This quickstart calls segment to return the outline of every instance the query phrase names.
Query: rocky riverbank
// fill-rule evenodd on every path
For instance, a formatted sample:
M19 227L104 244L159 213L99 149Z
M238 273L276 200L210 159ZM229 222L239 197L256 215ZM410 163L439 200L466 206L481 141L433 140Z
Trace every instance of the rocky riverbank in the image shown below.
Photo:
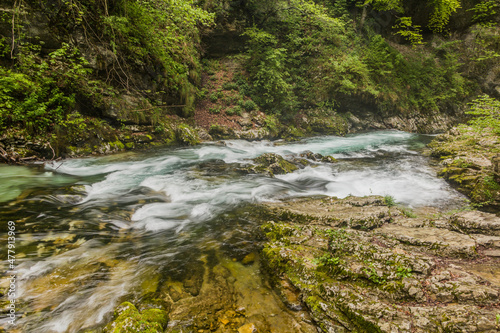
M500 187L499 183L500 177L500 144L498 134L494 133L491 128L486 128L479 130L473 127L463 125L452 129L444 134L440 135L429 145L431 156L439 159L440 170L439 174L453 185L461 192L467 195L474 205L497 213L500 206Z
M443 214L433 207L416 210L395 206L388 197L371 196L340 199L329 197L308 198L254 206L240 212L250 224L225 235L224 248L207 252L201 259L190 262L182 276L172 276L167 280L144 281L144 285L155 291L120 305L103 332L269 332L478 332L498 332L500 328L500 218L484 212L470 211ZM258 271L263 271L264 281Z
M308 309L315 323L325 332L498 332L500 317L499 293L500 289L500 219L493 215L475 211L460 212L452 215L431 215L432 211L413 212L405 208L389 207L382 197L349 198L343 199L329 198L307 199L267 205L270 219L262 228L268 240L263 252L263 259L273 283L285 303L292 309Z

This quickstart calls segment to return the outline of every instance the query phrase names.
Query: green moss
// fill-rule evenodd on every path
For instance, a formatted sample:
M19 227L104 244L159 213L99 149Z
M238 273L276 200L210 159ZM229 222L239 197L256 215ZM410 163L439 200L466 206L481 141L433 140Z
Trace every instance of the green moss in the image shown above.
M125 302L118 306L114 313L114 320L104 328L104 333L137 333L141 332L152 333L158 333L163 332L166 327L168 320L168 315L164 310L156 309L150 309L144 310L141 315L136 307L131 302Z
M159 324L163 327L167 327L166 326L168 322L168 316L167 312L159 309L148 309L143 311L141 315L144 320L148 322L154 322Z
M286 240L286 237L293 235L294 231L294 229L290 227L285 224L268 223L261 226L261 230L264 231L267 238L272 241L281 241Z
M132 149L136 146L135 145L133 142L129 142L125 144L125 147L128 149Z
M328 117L324 117L316 116L310 121L310 127L312 132L320 134L339 135L344 135L347 133L348 129L347 123L345 119L335 114Z
M214 124L212 124L209 130L209 134L215 139L227 139L234 138L234 131L230 128L225 126Z
M120 141L118 140L114 142L110 142L110 146L115 148L116 149L121 150L125 149L125 145Z
M177 126L175 133L176 134L176 138L179 143L192 146L200 143L200 140L197 133L193 128L188 125L184 124L180 124L182 125Z
M285 174L293 172L299 169L298 167L291 163L285 160L282 156L272 153L266 153L254 159L254 162L257 163L257 166L250 167L249 170L252 170L258 173L266 173L273 177L276 174Z
M280 253L281 247L271 246L273 245L267 245L262 251L262 256L265 263L267 267L279 274L285 272L286 268L287 260L282 257Z
M114 313L114 316L116 320L123 319L140 313L138 311L137 309L132 303L128 302L124 302L118 306Z

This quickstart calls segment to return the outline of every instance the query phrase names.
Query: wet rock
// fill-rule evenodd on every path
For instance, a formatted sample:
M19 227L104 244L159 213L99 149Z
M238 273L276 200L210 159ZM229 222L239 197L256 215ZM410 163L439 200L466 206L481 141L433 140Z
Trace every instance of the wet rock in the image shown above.
M244 325L239 328L238 329L238 333L252 333L257 332L257 328L256 327L253 323L249 323Z
M138 310L131 302L123 302L115 311L114 316L114 320L104 327L104 333L116 333L139 332L158 333L163 332L168 322L168 314L164 310L156 309L150 309L144 310L141 314Z
M145 310L152 309L158 309L163 310L167 312L169 312L171 307L171 303L166 301L159 293L149 293L145 295L144 295L137 304L137 309L141 312Z
M216 125L212 125L209 130L208 134L214 139L217 140L234 138L235 136L235 131L231 128L226 126Z
M197 127L196 129L198 133L198 135L201 141L213 141L213 139L211 135L204 129L200 127Z
M185 145L195 145L200 143L200 140L196 131L196 130L187 125L182 124L178 126L177 127L175 131L175 135L178 142Z
M298 167L286 160L281 156L277 154L271 153L266 153L252 160L256 164L243 169L241 170L250 173L261 173L266 174L272 177L275 175L286 174L298 170Z
M500 182L500 154L496 154L491 160L491 163L493 167L493 170L496 182Z
M254 263L256 258L256 254L252 252L252 253L247 254L243 259L242 262L242 264L246 265Z

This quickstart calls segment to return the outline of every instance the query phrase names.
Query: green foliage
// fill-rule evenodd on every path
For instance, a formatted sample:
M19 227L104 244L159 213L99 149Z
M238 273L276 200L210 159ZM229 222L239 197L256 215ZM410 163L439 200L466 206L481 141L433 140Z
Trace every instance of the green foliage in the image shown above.
M246 65L248 80L236 78L242 94L249 94L264 111L291 118L298 109L315 109L326 103L334 104L336 108L345 107L344 100L356 98L365 103L375 103L378 110L393 112L431 114L455 104L466 96L467 81L460 73L462 60L458 51L450 49L430 53L419 46L423 44L423 27L413 24L412 13L404 13L403 1L397 0L369 0L328 2L324 1L274 0L251 12L262 21L244 32L248 39L248 47ZM388 44L383 37L366 28L366 35L355 29L352 20L347 14L354 4L359 7L392 11L398 18L395 25L396 33L406 39L415 46L413 52L402 53ZM460 0L427 0L428 5L432 10L432 22L426 28L441 32L445 31L449 18L460 6Z
M368 268L364 268L363 271L366 275L369 280L375 284L379 284L380 285L385 283L386 281L386 279L382 276L379 275L376 270L373 263L369 263L369 267Z
M412 269L408 267L400 266L399 265L396 269L395 275L400 279L402 279L413 276L412 275Z
M409 218L416 218L417 216L413 211L412 209L408 208L402 208L400 209L403 214L404 215Z
M245 34L249 39L249 52L250 56L248 66L256 92L255 99L264 107L275 112L280 112L281 109L289 109L293 107L294 102L293 87L289 80L290 76L286 67L287 55L287 49L276 47L278 42L274 36L264 31L254 28L246 30Z
M256 103L252 100L245 100L241 102L239 106L246 110L247 111L252 111L258 109L258 107Z
M428 24L429 28L436 32L442 32L448 23L450 18L452 14L456 12L461 6L460 0L429 0L430 4L435 8L431 16Z
M209 98L212 103L216 103L218 101L218 97L219 98L217 93L215 92L211 94L210 94Z
M386 195L384 198L384 204L388 206L389 207L395 206L396 204L394 197L390 196L391 195Z
M340 258L338 257L334 257L330 254L325 254L320 257L316 259L316 263L320 266L324 266L330 269L331 270L336 268L341 262Z
M72 110L75 104L75 97L73 91L78 90L80 83L84 82L89 70L85 68L86 62L79 54L77 49L71 47L67 44L63 44L62 48L50 53L46 60L39 61L35 52L36 48L29 47L32 45L23 45L18 57L19 64L17 70L10 70L0 67L0 129L11 127L26 129L28 134L32 135L41 134L50 130L57 124L61 123Z
M417 53L406 57L393 48L380 35L376 35L371 38L364 60L370 69L371 77L380 93L378 97L381 108L397 108L404 113L418 112L422 114L428 114L439 111L442 107L456 103L456 101L464 98L466 94L466 81L459 71L460 65L458 53L451 49L441 48L436 50L436 54L426 55Z
M497 10L500 5L499 5L498 1L494 0L487 0L476 4L473 8L467 10L474 12L473 21L485 25L491 25L491 19L497 14Z
M237 115L241 115L242 111L240 107L239 106L235 106L231 108L229 108L226 110L226 114L230 116Z
M410 42L414 46L423 44L423 38L422 33L421 26L417 25L413 25L411 17L402 17L398 19L396 25L392 28L398 29L397 34L401 36Z
M237 83L235 82L225 82L222 86L223 89L226 90L238 90L238 88L239 88Z
M209 113L214 114L219 114L221 111L221 107L219 106L215 107L213 107L209 108Z
M496 134L500 135L500 101L497 100L487 95L480 96L471 103L469 103L470 109L465 113L474 117L469 121L469 125L473 126L477 131L481 131L486 128L492 129Z
M364 0L364 1L363 5L367 5L371 4L373 5L375 9L383 11L394 10L397 12L403 12L402 0Z

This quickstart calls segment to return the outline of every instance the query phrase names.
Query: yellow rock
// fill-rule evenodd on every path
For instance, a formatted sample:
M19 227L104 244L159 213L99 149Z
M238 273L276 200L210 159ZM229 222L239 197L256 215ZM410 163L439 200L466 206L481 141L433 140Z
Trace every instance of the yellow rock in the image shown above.
M254 254L253 252L248 254L243 258L242 263L242 264L246 265L248 264L252 264L255 260L255 252Z
M249 323L244 325L239 328L238 329L238 333L252 333L257 332L257 329L253 323Z

